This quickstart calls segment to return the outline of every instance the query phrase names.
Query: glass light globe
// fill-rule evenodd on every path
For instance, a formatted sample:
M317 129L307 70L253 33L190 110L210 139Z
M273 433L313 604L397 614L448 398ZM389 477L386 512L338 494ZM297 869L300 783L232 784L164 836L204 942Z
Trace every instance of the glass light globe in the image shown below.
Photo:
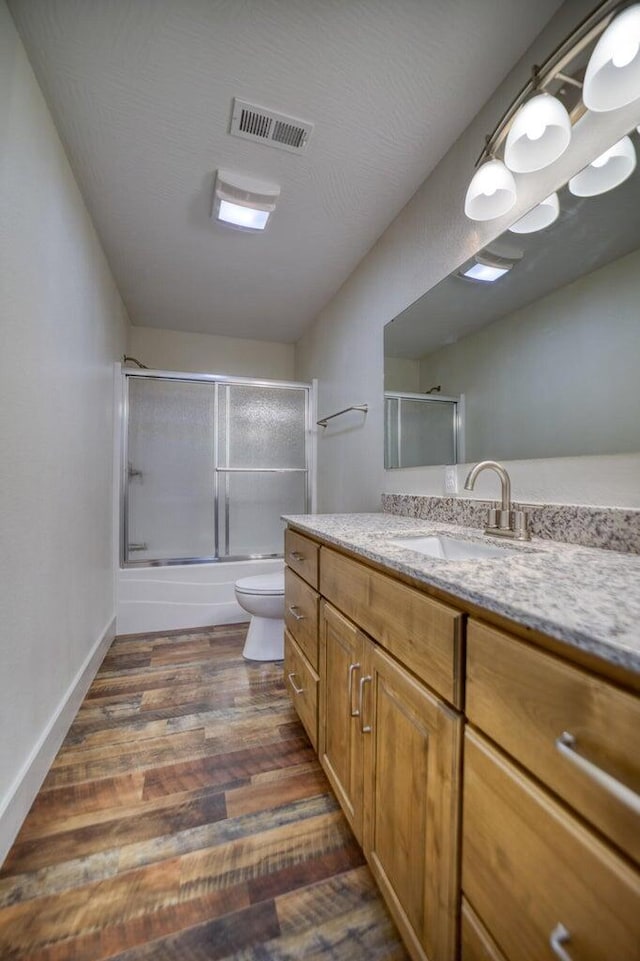
M634 4L616 17L602 34L590 58L585 75L583 90L583 102L588 109L597 112L606 112L629 104L640 96L640 4Z
M514 172L530 172L544 168L556 160L568 147L571 137L571 123L567 110L560 101L548 94L544 93L537 95L523 105L516 114L507 137L505 149L505 164Z
M516 200L516 185L512 174L499 159L491 159L479 168L472 179L465 198L465 214L470 219L480 221L491 220L501 216L509 211L513 206Z
M629 137L625 136L592 162L569 181L569 190L576 196L588 197L604 193L616 187L622 183L631 175L636 165L636 153L632 142Z
M559 202L557 194L553 193L543 201L529 211L509 228L510 231L517 234L526 234L541 230L551 225L559 217Z

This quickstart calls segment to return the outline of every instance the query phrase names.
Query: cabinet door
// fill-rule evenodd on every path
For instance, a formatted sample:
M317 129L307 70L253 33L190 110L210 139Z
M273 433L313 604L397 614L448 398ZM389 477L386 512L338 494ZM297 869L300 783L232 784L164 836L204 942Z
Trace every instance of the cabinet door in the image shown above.
M327 603L322 602L320 641L320 679L319 755L322 765L358 840L362 843L362 743L358 705L365 643L366 638L355 626Z
M462 719L376 646L370 643L365 664L363 709L364 779L364 847L368 862L414 958L432 961L453 961L457 951L459 782L462 733Z

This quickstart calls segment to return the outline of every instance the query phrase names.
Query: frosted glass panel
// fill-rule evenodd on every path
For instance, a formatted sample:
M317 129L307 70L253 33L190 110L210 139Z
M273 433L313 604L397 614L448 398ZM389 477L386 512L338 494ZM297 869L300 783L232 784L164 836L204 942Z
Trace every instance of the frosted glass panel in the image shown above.
M433 401L404 398L386 398L385 403L385 441L386 467L410 467L428 465L452 464L456 462L455 422L456 402Z
M231 385L220 389L220 465L238 468L254 468L277 467L304 468L306 435L305 414L306 391L299 389L275 388L245 385Z
M284 523L279 519L282 513L303 513L306 508L306 476L305 472L279 473L265 473L249 472L228 475L228 518L229 540L226 553L232 555L283 553ZM225 518L221 518L220 531L224 531L226 524Z
M213 478L214 474L214 388L211 384L130 377L129 381L128 486L128 560L213 557L215 550Z

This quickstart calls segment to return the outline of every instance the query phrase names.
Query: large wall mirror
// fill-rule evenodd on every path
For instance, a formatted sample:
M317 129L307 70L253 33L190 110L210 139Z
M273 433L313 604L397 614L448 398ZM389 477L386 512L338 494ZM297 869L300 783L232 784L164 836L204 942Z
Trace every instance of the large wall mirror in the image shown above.
M567 185L558 192L559 216L548 228L524 234L509 230L386 325L384 333L385 373L385 467L402 467L476 461L487 459L507 460L640 452L640 172L637 168L621 185L595 196L575 196ZM640 137L635 129L630 136L635 152L640 154Z

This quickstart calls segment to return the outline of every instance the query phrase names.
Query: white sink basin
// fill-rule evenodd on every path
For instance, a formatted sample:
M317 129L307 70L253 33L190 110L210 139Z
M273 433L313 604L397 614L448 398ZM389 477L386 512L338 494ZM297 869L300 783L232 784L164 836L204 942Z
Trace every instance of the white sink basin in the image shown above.
M506 546L502 548L489 544L474 542L443 535L429 535L427 536L409 536L393 538L388 542L396 546L406 548L433 558L451 561L462 561L472 559L501 558L506 560L511 552L510 548Z

